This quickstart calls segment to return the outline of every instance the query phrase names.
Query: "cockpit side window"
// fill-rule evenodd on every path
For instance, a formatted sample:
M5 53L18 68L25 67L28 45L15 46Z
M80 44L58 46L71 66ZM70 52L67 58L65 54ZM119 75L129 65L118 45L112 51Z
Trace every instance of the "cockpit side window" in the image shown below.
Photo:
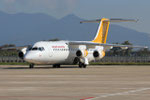
M28 52L29 51L32 50L32 46L31 45L27 47Z
M29 52L31 49L32 51L32 47L28 47Z
M44 47L39 47L39 48L40 51L44 51L45 50Z

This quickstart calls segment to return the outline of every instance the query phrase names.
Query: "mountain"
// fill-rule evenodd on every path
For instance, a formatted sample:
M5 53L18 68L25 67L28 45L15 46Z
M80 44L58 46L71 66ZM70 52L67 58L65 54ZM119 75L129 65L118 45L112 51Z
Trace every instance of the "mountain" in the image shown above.
M108 42L111 43L115 43L117 42L122 43L122 42L127 40L131 42L132 44L137 45L146 45L150 47L150 35L147 33L135 31L135 30L123 27L116 25L110 25L110 29L109 29L110 31L108 35Z
M9 14L2 12L0 12L0 45L7 44L13 44L22 45L31 44L38 41L43 40L47 40L55 38L57 38L65 40L84 40L84 41L93 39L97 30L98 24L94 23L90 23L82 24L79 23L82 19L72 14L64 17L65 18L57 19L52 17L48 15L39 13L35 14L17 13L19 14ZM108 43L114 43L118 42L120 43L124 41L129 40L131 43L139 45L146 45L150 46L150 38L148 34L146 33L139 32L132 29L127 28L112 24L111 23L108 38Z

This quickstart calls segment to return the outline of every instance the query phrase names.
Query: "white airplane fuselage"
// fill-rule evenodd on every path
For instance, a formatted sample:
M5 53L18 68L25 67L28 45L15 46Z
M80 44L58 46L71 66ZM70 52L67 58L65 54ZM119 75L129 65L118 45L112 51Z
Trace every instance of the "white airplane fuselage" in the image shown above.
M30 63L37 64L75 64L75 58L77 57L76 52L80 49L77 47L78 48L69 45L69 41L58 41L54 42L48 41L42 41L35 43L32 48L31 50L26 50L25 57L24 55L24 60ZM93 53L95 49L94 48L90 48L87 50L88 54L89 55L85 55L85 56L88 61L89 62L96 59L94 58ZM44 48L41 50L39 50L39 48Z

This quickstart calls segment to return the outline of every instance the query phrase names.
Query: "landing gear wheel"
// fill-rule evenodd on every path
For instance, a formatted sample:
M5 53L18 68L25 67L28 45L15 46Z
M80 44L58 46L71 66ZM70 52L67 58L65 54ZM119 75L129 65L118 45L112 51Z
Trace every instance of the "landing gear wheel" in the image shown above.
M60 68L60 65L58 63L57 68Z
M55 64L54 66L53 64L53 68L60 68L60 65L59 64Z
M84 68L86 68L88 66L84 64L83 67Z
M79 68L82 68L82 64L83 63L79 62Z
M80 62L79 64L79 68L86 68L86 65L85 64Z
M33 69L31 68L34 68L34 64L31 64L30 63L29 68Z

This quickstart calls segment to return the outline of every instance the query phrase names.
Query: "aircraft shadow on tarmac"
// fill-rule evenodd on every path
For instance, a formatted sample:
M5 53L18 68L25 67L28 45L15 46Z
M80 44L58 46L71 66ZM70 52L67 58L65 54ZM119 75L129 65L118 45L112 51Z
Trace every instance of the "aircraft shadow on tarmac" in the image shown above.
M38 67L35 66L34 68L24 67L6 67L0 68L1 69L62 69L66 68L64 69L69 68L69 69L72 68L79 68L76 66L62 66L59 68L54 68L51 66L46 66L40 67L36 66Z

